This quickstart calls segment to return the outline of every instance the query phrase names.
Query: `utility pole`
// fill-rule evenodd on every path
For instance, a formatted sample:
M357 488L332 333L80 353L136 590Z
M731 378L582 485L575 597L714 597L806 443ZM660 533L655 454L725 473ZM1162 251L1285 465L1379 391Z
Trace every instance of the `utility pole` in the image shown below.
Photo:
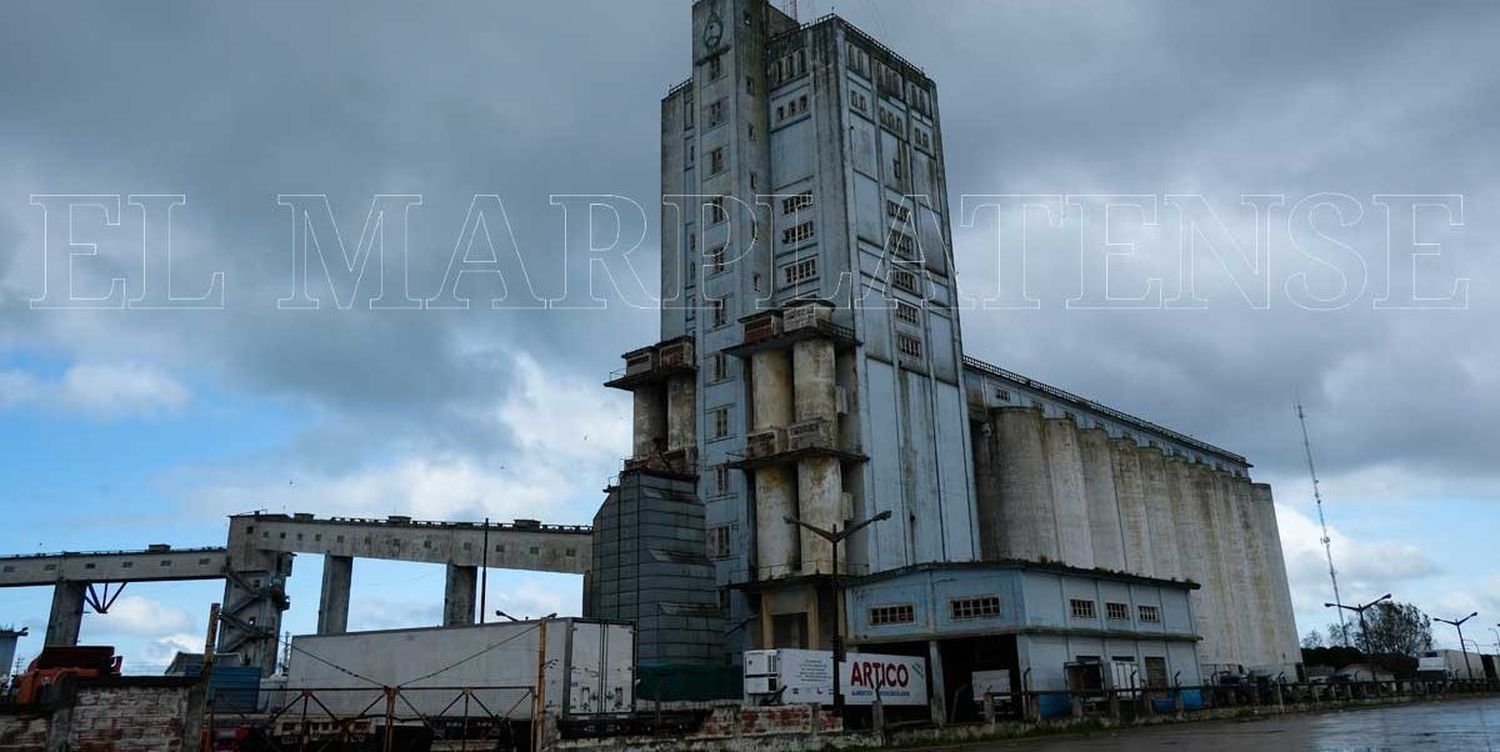
M1336 571L1331 550L1331 539L1328 533L1321 495L1306 426L1305 415L1301 403L1297 402L1296 407L1309 473L1311 477L1313 491L1321 532L1321 542L1324 546L1334 597L1335 605L1342 607ZM1349 647L1347 628L1341 608L1338 613L1339 617L1340 630L1343 634L1345 647Z
M838 559L838 545L855 533L876 522L887 520L892 516L889 509L856 524L846 519L844 530L825 530L784 514L783 519L785 523L799 526L817 535L830 543L832 551L832 566L831 581L834 603L834 613L832 641L833 653L833 705L837 716L843 720L844 702L840 688L841 681L840 666L844 658L843 642L841 624L843 619L842 594L840 587Z
M486 624L487 604L487 587L489 540L490 519L486 516L484 523L482 542L482 559L480 593L479 621L481 625Z
M1462 632L1461 625L1470 619L1477 615L1477 611L1457 620L1451 620L1434 617L1434 620L1452 625L1456 628L1460 641L1461 650L1464 657L1465 667L1468 679L1473 679L1473 673Z
M1335 607L1339 609L1348 610L1356 612L1358 616L1361 630L1360 637L1365 649L1369 649L1369 644L1365 619L1364 612L1379 603L1387 600L1391 598L1393 594L1387 593L1379 598L1366 604L1352 606L1336 603L1325 603L1324 607ZM1346 638L1346 647L1348 646Z

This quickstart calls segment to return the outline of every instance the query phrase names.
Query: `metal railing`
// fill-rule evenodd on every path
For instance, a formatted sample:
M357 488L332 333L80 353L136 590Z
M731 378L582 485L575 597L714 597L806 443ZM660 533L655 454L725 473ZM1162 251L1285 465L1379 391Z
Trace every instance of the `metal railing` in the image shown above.
M274 688L254 690L215 687L208 696L207 750L265 749L273 752L372 749L394 752L407 749L454 750L531 750L535 691L530 685L470 687L456 686L336 688Z
M1183 718L1234 710L1275 713L1391 700L1395 701L1452 695L1500 693L1500 679L1439 681L1399 680L1313 683L1257 682L1230 684L1125 689L1035 690L994 695L976 704L981 720L1035 722L1078 720L1107 720L1126 724L1162 716ZM950 706L954 715L959 714L958 702Z

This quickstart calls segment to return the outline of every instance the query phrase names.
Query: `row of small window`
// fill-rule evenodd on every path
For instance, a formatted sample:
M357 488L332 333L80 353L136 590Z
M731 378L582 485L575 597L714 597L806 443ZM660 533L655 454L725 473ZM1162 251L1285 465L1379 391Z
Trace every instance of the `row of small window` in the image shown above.
M1096 602L1088 599L1070 599L1069 606L1071 617L1077 619L1097 619L1097 614ZM1106 602L1106 620L1111 621L1130 621L1130 611L1129 604L1116 602ZM1161 619L1159 607L1150 605L1138 605L1138 620L1143 623L1159 623Z
M797 117L808 112L809 108L809 103L808 96L804 94L794 98L788 98L784 104L776 106L776 119L778 123L784 122Z
M728 324L728 315L724 299L720 298L711 298L704 301L704 306L708 312L711 328L720 328ZM698 308L697 297L689 294L686 301L687 318L691 320L695 317Z
M134 569L135 561L125 561L120 563L120 568L125 569ZM172 559L162 559L158 561L160 567L170 567L174 564ZM48 563L43 565L43 571L55 571L59 566L55 563ZM16 572L16 566L7 564L0 570L7 574ZM85 562L83 566L83 570L94 570L98 567L96 562ZM211 560L208 558L201 558L197 560L197 566L205 566L209 565Z
M846 45L846 68L869 80L873 66L878 87L882 93L895 99L908 101L914 110L930 116L932 112L932 101L930 92L915 81L904 85L901 74L893 68L877 61L872 61L867 51L851 43Z
M806 74L807 70L807 53L805 49L798 49L775 60L769 65L768 76L772 87L777 86Z
M993 595L950 599L948 603L950 619L955 621L999 618L1002 613L1000 597ZM898 603L871 607L867 613L870 626L878 626L915 623L915 609L912 603Z

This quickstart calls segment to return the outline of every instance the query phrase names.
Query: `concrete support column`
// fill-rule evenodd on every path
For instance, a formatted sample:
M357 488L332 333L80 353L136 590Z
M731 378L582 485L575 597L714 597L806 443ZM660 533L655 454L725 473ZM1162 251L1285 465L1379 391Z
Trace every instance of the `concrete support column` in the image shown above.
M1250 585L1244 548L1245 532L1239 528L1229 487L1228 473L1199 465L1196 470L1206 476L1213 499L1214 527L1218 540L1225 608L1225 620L1231 640L1229 651L1232 661L1250 668L1255 660L1254 639L1251 633L1256 626L1250 611Z
M666 395L666 440L668 451L696 447L695 429L697 416L696 403L696 389L693 375L671 377L667 384Z
M1271 575L1271 587L1277 613L1278 637L1274 645L1283 663L1289 665L1300 662L1299 638L1296 628L1294 612L1271 488L1268 484L1255 483L1250 486L1251 497L1256 510L1267 559L1267 567Z
M1060 562L1057 525L1053 510L1051 480L1043 438L1042 413L1037 408L1006 407L997 409L1001 514L1004 536L1001 557Z
M325 555L316 634L323 635L345 634L347 630L352 579L353 557L343 556Z
M831 341L818 339L795 342L792 353L792 370L795 420L799 422L817 420L826 421L832 435L837 436L835 349ZM842 469L839 459L831 457L810 457L800 461L797 468L798 486L798 517L809 524L828 531L839 523L842 489ZM805 533L800 536L802 574L831 573L833 555L830 544L821 537Z
M1205 538L1208 532L1208 524L1202 515L1202 509L1195 495L1189 466L1182 462L1169 462L1166 466L1173 519L1176 527L1182 576L1204 587L1189 593L1194 631L1203 637L1199 647L1200 660L1204 663L1217 662L1220 643L1223 636L1215 625L1208 583L1207 544Z
M1139 447L1133 439L1119 438L1111 440L1111 454L1116 498L1120 512L1126 571L1145 576L1154 576L1154 560L1140 464Z
M1173 520L1165 457L1161 450L1147 447L1140 452L1144 493L1152 543L1153 567L1156 577L1169 579L1182 577L1176 526Z
M1086 496L1083 464L1078 441L1077 424L1070 418L1052 418L1044 421L1043 432L1051 483L1053 506L1056 519L1059 551L1062 561L1069 565L1086 569L1094 569L1095 561L1092 547L1090 519Z
M993 561L1002 558L1004 530L1000 484L999 449L996 439L998 434L996 413L992 410L984 415L984 421L971 423L971 441L973 449L976 499L976 516L979 533L979 551L981 560Z
M1114 483L1112 458L1108 435L1103 429L1089 428L1078 431L1079 448L1083 467L1084 485L1088 514L1091 544L1094 556L1095 566L1114 571L1126 571L1120 509Z
M449 563L447 567L444 607L443 626L461 626L470 625L475 622L475 608L477 588L478 566L461 566Z
M945 676L939 640L928 640L931 688L929 693L931 717L932 722L938 726L945 726L947 722L947 701L945 685Z
M633 456L637 460L667 449L667 417L666 402L662 387L658 385L642 385L633 392Z
M1211 472L1202 466L1191 466L1186 470L1190 481L1191 502L1197 509L1197 518L1204 547L1204 573L1202 581L1203 611L1195 610L1195 615L1201 615L1205 621L1202 631L1204 642L1200 644L1200 653L1204 663L1234 663L1237 650L1237 641L1233 630L1227 594L1228 575L1224 570L1226 558L1223 549L1223 519L1216 502Z
M1268 667L1284 664L1280 655L1278 626L1279 614L1275 600L1270 560L1267 554L1263 526L1258 514L1247 478L1229 476L1228 485L1237 526L1242 530L1249 589L1251 632L1255 654L1254 665Z
M796 527L785 523L783 517L797 515L795 470L788 466L765 466L753 470L753 481L755 490L757 566L762 580L796 574L796 559L799 553L800 534ZM791 357L785 350L765 350L753 354L751 358L752 399L751 422L753 432L774 428L783 429L793 421L793 390Z
M63 580L55 584L44 646L73 646L78 644L85 604L85 594L89 583ZM1 669L7 671L12 667L6 666Z
M793 368L795 408L796 420L800 421L821 418L832 420L836 419L835 347L831 341L819 339L799 341L793 345Z
M797 471L799 518L810 525L829 530L840 524L840 499L842 495L842 472L839 459L831 457L811 457L798 462ZM800 537L802 574L824 574L832 572L832 547L826 540L816 535L803 533ZM847 556L841 554L839 564L840 571L847 571Z

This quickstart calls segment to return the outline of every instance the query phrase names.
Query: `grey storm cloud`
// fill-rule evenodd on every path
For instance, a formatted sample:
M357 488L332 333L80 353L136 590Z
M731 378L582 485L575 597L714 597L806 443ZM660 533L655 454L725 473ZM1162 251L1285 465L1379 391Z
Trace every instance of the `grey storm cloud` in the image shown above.
M0 346L39 349L75 358L132 357L199 374L230 391L285 400L321 418L281 459L338 472L410 450L496 459L526 441L484 415L516 382L516 356L525 352L553 373L601 382L621 352L652 340L655 312L617 306L607 311L282 311L274 303L291 289L291 216L278 194L327 194L348 243L354 240L375 193L422 193L411 215L411 275L417 296L436 293L473 195L498 193L537 285L554 292L561 280L562 216L550 193L613 193L641 200L650 219L636 265L655 290L660 96L689 72L688 2L299 3L127 5L83 2L11 4L0 36ZM843 2L837 10L923 67L939 83L950 193L959 194L1201 192L1223 207L1240 238L1254 230L1236 210L1240 194L1343 192L1360 199L1370 220L1372 193L1462 193L1466 207L1461 241L1448 245L1445 273L1471 279L1468 311L1374 311L1369 293L1345 311L1308 312L1274 294L1270 310L1252 310L1219 278L1203 286L1213 305L1202 311L1071 311L1062 304L1077 286L1076 239L1040 232L1032 248L1039 309L966 311L963 322L969 352L1239 451L1273 475L1295 473L1299 456L1289 402L1299 393L1313 411L1330 473L1390 465L1412 475L1463 474L1492 496L1500 480L1486 447L1500 445L1495 306L1500 55L1492 41L1500 10L1492 5L1336 2L1285 8L1177 2L894 3ZM180 281L191 288L224 271L228 307L207 313L31 311L40 281L40 210L28 204L30 193L154 193L186 194L173 222ZM995 280L994 243L981 229L955 228L961 283L982 291ZM1175 268L1166 243L1142 244L1142 271ZM94 275L127 265L135 249L123 238ZM803 0L804 13L833 9Z

